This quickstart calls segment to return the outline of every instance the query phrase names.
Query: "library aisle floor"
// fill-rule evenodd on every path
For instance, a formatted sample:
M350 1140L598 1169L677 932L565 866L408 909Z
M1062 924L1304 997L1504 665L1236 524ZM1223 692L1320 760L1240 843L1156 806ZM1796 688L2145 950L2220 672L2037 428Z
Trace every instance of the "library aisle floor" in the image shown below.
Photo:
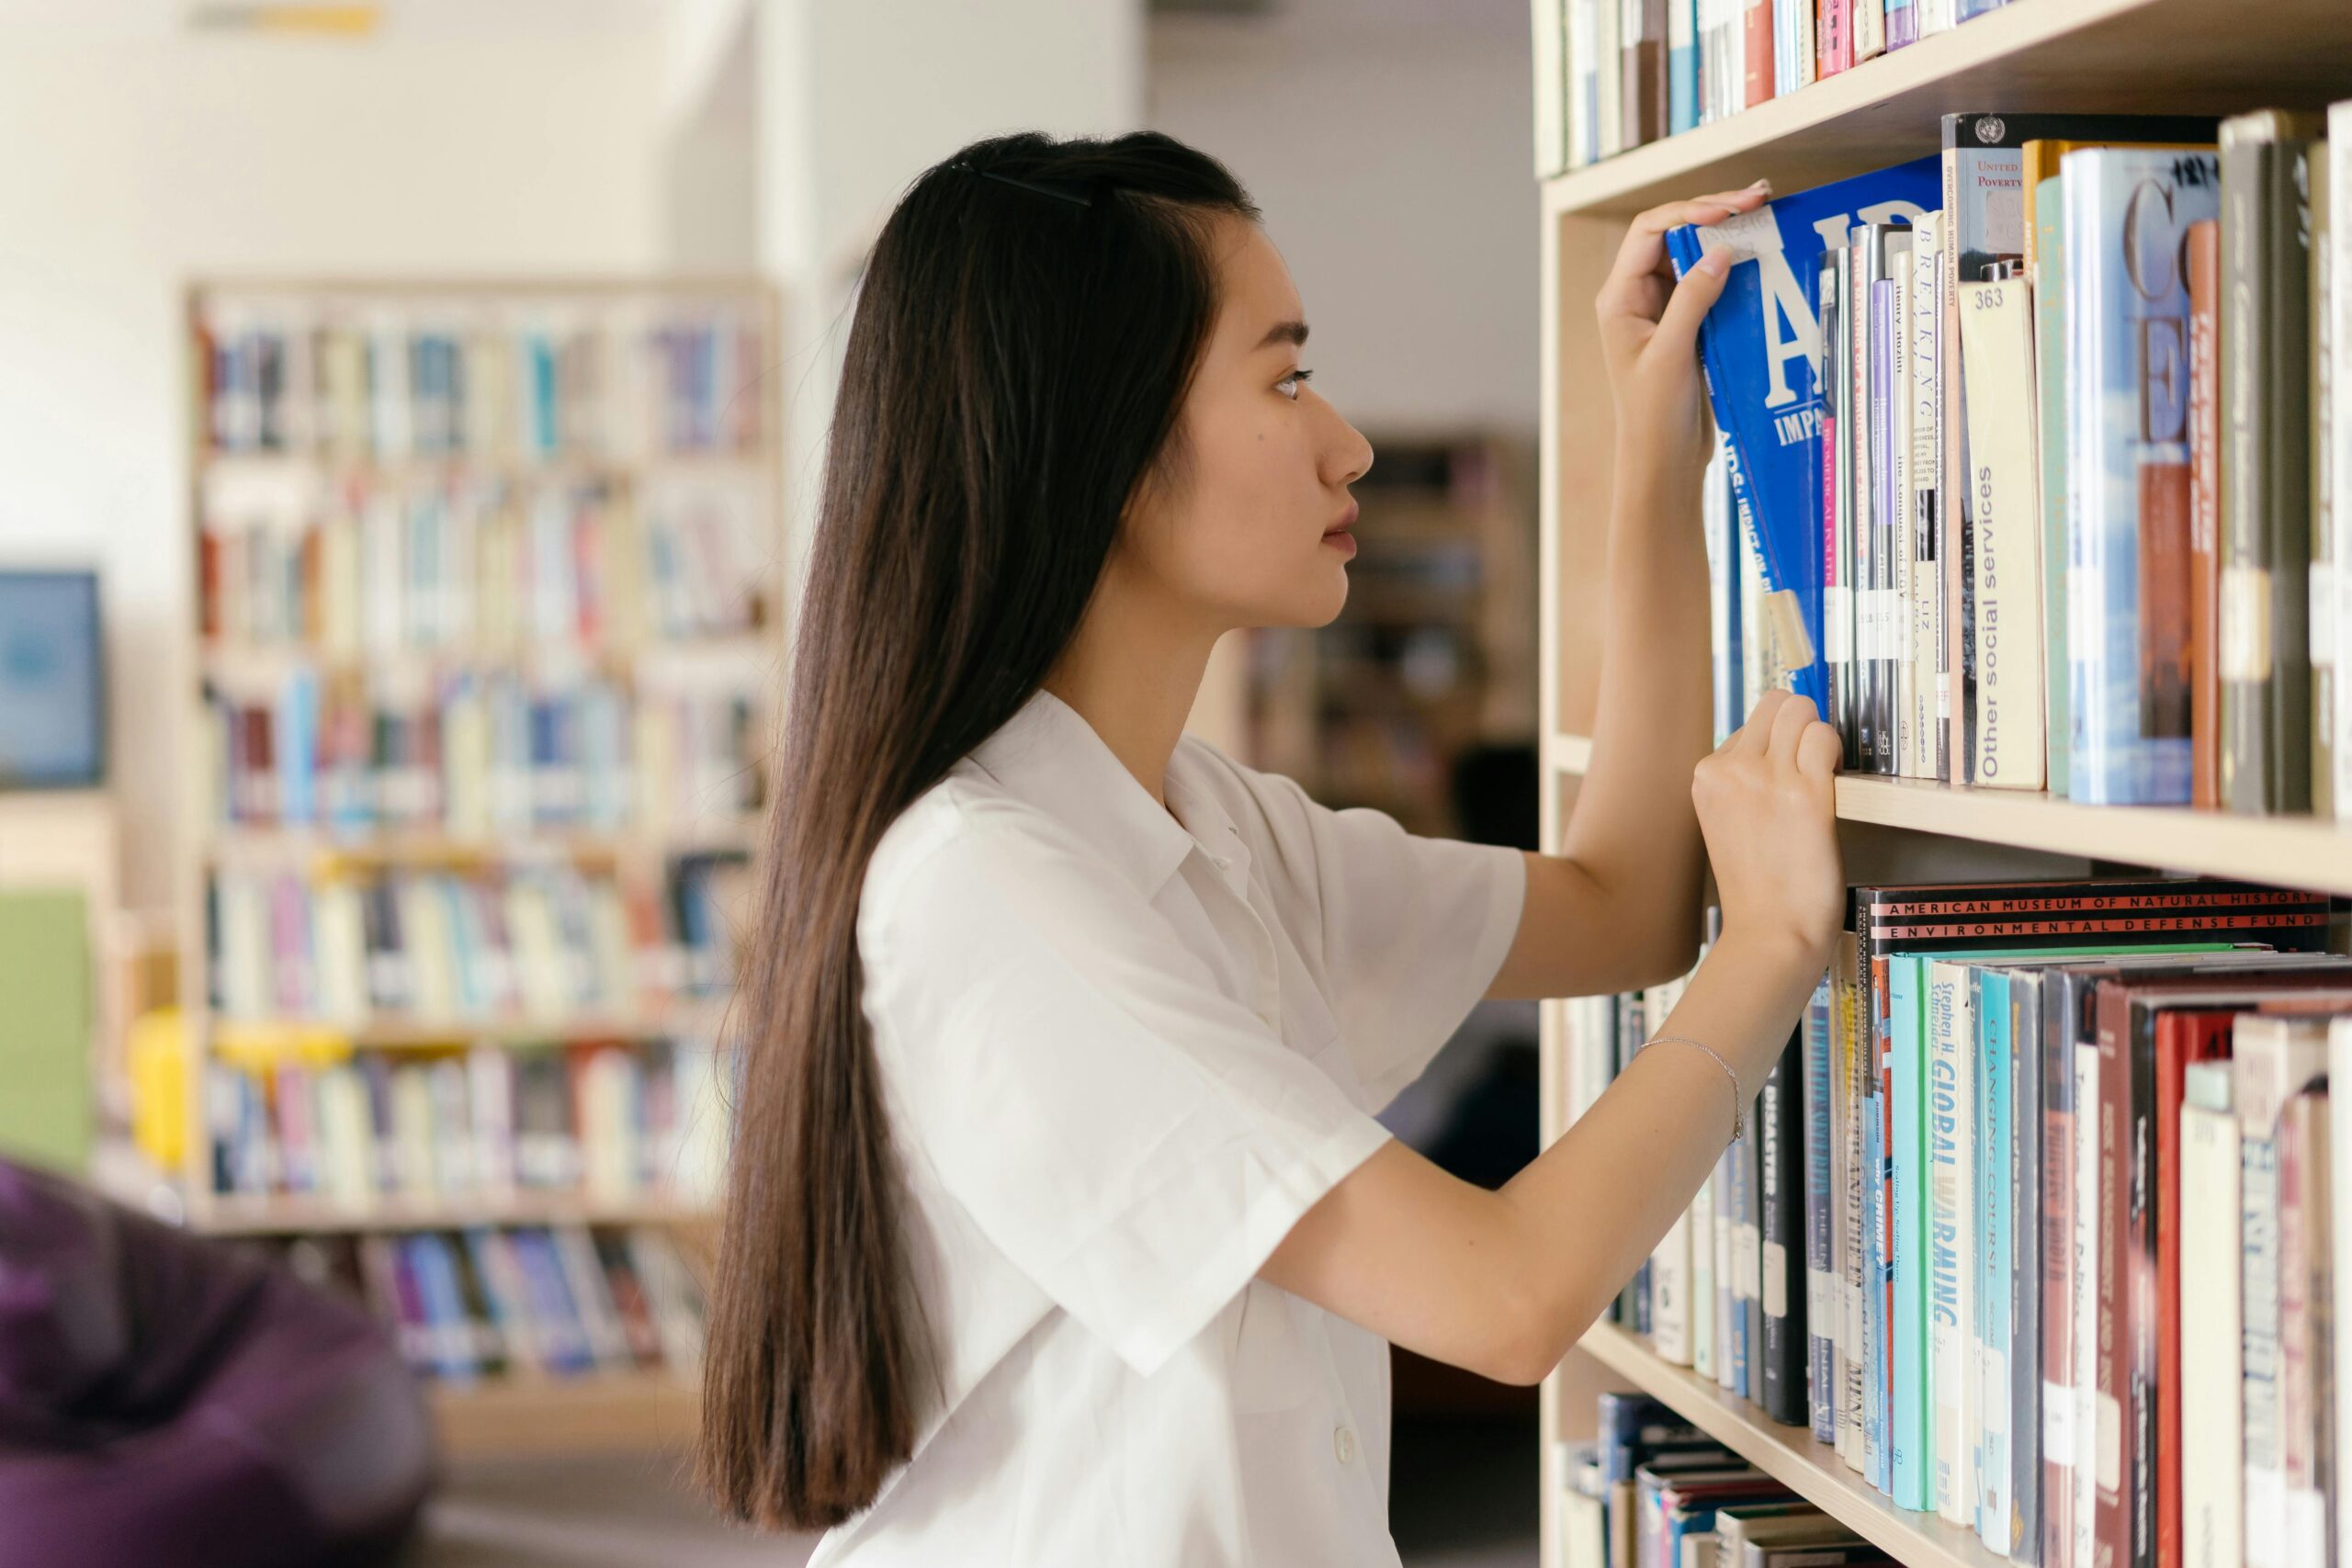
M733 1529L713 1519L687 1489L684 1462L676 1457L624 1456L588 1460L480 1460L453 1464L428 1514L424 1538L402 1568L640 1568L657 1561L667 1568L798 1568L814 1544L809 1538L770 1538ZM1506 1421L1399 1421L1396 1435L1397 1468L1411 1465L1420 1480L1400 1496L1391 1524L1407 1568L1527 1568L1536 1561L1536 1495L1525 1472L1532 1445L1523 1426Z

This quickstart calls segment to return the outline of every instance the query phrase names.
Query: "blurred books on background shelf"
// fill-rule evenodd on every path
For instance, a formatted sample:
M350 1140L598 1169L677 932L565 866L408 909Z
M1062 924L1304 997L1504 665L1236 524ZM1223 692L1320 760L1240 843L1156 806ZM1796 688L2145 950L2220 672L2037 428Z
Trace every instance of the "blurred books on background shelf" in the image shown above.
M659 1201L684 1213L716 1200L731 1086L721 1079L727 1059L709 1044L683 1039L529 1048L486 1043L404 1051L355 1050L331 1039L306 1052L223 1053L207 1087L211 1168L219 1218L258 1229L288 1229L428 1215L458 1216L571 1198L585 1205ZM236 1200L277 1197L317 1200L308 1203L241 1203Z
M444 1385L466 1389L494 1380L542 1383L632 1373L690 1382L699 1371L704 1345L705 1303L694 1275L669 1235L654 1228L567 1225L303 1237L288 1245L288 1261L304 1277L357 1296L387 1325L413 1371Z
M2352 405L2332 391L2352 373L2352 232L2331 216L2352 184L2352 160L2331 160L2321 117L2265 112L2222 120L2063 115L1948 114L1941 157L1777 198L1757 215L1668 236L1678 269L1727 248L1736 265L1701 341L1720 434L1704 509L1714 585L1716 730L1727 734L1767 684L1812 694L1844 737L1848 772L2049 794L2089 805L2200 806L2269 816L2352 811L2352 693L2335 677L2352 491ZM2340 141L2352 126L2348 104L2332 111Z
M1532 573L1534 522L1527 455L1519 444L1497 437L1417 438L1374 434L1374 463L1353 488L1360 510L1346 604L1334 624L1313 631L1275 628L1249 632L1247 730L1253 765L1292 776L1326 805L1383 808L1418 833L1456 833L1453 774L1457 758L1480 744L1531 742L1535 729L1535 640L1532 600L1523 588Z
M190 819L197 844L188 994L196 1042L185 1166L192 1224L260 1238L371 1303L418 1371L453 1386L601 1381L608 1416L686 1388L699 1363L702 1302L675 1238L711 1217L728 1143L735 1055L720 1039L744 931L782 651L779 480L767 378L776 303L763 288L650 283L608 286L218 285L193 293L195 628Z

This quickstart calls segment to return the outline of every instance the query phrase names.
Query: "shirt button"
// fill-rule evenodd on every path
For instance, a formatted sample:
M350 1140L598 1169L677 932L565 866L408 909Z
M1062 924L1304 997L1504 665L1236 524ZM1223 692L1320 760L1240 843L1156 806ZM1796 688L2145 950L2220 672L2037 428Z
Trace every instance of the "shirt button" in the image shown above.
M1334 1439L1335 1455L1342 1465L1352 1463L1356 1453L1356 1439L1351 1428L1343 1426L1335 1429Z

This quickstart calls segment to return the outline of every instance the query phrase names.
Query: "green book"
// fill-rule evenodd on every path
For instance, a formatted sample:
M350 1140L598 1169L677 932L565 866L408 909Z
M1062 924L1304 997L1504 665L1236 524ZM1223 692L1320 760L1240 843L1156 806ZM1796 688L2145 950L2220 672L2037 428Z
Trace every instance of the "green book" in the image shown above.
M85 901L77 892L0 892L0 1155L78 1174L87 1167L94 1124L90 1043L92 1032L92 978Z

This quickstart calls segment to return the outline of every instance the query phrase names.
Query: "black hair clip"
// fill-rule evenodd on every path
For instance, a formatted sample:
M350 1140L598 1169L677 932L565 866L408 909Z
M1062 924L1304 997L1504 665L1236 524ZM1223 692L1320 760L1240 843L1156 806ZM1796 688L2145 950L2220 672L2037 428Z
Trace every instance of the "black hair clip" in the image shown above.
M1035 194L1068 202L1081 208L1090 208L1094 204L1092 196L1053 186L1034 182L977 167L966 162L958 161L951 166L968 173Z

